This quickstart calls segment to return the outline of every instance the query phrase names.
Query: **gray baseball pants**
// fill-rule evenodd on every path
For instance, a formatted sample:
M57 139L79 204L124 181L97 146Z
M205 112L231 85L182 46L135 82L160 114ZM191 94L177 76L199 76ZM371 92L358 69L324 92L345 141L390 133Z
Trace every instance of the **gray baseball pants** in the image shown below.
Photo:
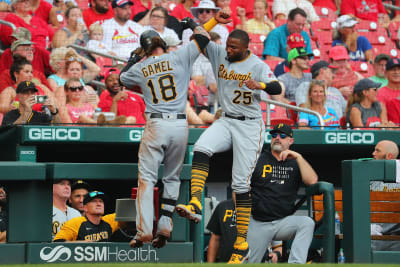
M263 222L255 220L251 215L249 225L247 239L250 250L249 263L260 263L268 247L272 240L288 240L293 239L288 263L297 263L302 264L306 263L308 251L313 237L315 223L310 217L304 216L288 216L282 219L269 222Z

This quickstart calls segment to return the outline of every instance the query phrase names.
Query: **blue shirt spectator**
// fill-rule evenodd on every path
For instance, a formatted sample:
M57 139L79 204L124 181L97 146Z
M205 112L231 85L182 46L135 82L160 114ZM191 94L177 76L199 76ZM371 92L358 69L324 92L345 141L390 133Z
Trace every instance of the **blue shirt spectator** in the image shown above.
M339 120L334 109L327 107L327 111L323 117L322 115L322 118L326 127L329 127L326 129L333 129L339 127ZM309 128L310 127L314 129L320 129L320 123L318 117L312 114L300 112L298 120L299 124L300 122L307 123Z

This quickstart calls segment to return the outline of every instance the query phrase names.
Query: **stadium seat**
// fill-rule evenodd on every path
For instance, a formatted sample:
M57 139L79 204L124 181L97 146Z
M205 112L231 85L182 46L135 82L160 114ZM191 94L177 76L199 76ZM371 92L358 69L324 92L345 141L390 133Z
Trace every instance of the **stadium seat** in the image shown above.
M376 45L380 45L393 44L393 41L386 35L388 34L383 34L379 32L375 31L359 31L358 34L360 36L365 36L370 42L373 46Z
M340 121L340 126L342 129L346 129L347 128L346 123L346 118L347 117L343 116L341 117L339 123Z
M325 7L315 6L314 7L314 8L317 14L320 18L328 18L336 21L337 15L334 10Z
M292 109L288 109L289 117L292 121L297 122L298 116L298 112ZM291 105L296 106L296 102L290 102Z
M293 120L286 117L282 117L282 118L277 117L275 118L271 118L271 126L274 126L278 124L283 123L291 126L295 126L295 122Z
M372 65L368 63L360 61L350 61L350 64L353 70L358 72L364 76L365 77L369 77L374 75L374 70Z
M277 19L273 21L276 27L278 27L286 23L288 21L285 19Z
M79 8L83 11L89 8L89 5L88 0L78 0L76 1Z
M280 60L264 60L265 63L269 66L272 71L274 71L276 66L282 61Z
M389 25L388 29L389 37L395 42L397 47L400 48L399 43L398 31L400 26L400 21L396 22L391 22Z
M332 38L332 32L330 31L316 31L314 32L313 33L313 38L318 44L321 49L322 46L326 46L329 45L330 47L333 41Z
M266 38L266 36L262 34L259 34L249 33L250 43L263 43Z
M392 58L396 58L400 55L399 50L397 50L394 44L393 45L375 46L372 49L373 54L374 58L378 55L383 53L388 55L392 57Z
M313 21L311 24L311 29L314 34L314 32L323 31L332 31L336 26L336 22L335 20L326 18L327 19L322 19L319 21Z
M262 43L249 43L249 50L254 54L259 57L261 57L264 49L264 44Z
M111 68L113 67L113 64L112 59L104 57L98 57L96 60L96 65L98 65L101 69L99 75L101 77L105 77L106 72Z

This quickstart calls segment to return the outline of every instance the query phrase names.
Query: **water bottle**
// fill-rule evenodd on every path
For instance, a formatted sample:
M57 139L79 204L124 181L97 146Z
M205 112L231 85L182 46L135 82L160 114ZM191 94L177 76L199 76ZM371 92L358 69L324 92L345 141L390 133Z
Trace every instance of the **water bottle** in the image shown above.
M338 213L339 212L335 212L335 235L339 235L341 232L340 217Z
M342 248L340 248L338 255L338 264L343 264L345 263L345 259L344 252Z

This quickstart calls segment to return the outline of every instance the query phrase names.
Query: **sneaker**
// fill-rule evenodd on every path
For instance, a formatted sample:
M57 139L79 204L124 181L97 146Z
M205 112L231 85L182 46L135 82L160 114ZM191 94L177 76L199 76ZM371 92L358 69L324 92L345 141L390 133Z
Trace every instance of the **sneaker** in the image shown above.
M202 220L201 205L201 204L196 198L192 199L188 205L179 204L176 206L176 210L179 215L197 223L201 221Z
M161 248L165 246L167 242L167 241L170 237L173 227L172 219L170 217L162 215L159 220L157 224L157 229L156 236L153 240L152 242L152 246L156 248Z
M244 242L237 245L235 243L234 248L234 250L229 261L228 260L228 264L242 264L248 259L250 252L249 248L248 247L248 243L246 242Z

